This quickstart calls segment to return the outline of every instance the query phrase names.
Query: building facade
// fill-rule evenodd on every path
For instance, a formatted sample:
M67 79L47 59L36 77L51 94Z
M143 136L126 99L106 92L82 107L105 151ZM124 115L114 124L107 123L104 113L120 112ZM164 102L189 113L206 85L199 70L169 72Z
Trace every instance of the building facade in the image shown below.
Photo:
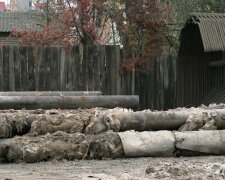
M5 2L0 2L0 12L5 12Z
M26 12L32 10L32 0L11 0L10 5L11 12L12 11L21 11Z

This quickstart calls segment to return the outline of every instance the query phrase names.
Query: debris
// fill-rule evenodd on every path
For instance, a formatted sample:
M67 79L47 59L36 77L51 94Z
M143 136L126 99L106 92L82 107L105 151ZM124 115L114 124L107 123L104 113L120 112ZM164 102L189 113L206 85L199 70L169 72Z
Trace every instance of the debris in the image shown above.
M75 133L77 132L82 133L84 128L84 123L79 115L73 114L68 114L62 113L58 115L49 115L45 114L43 115L39 115L33 123L32 122L30 133L34 135L43 135L49 133L54 133L58 131L62 131L68 133Z
M79 133L69 134L59 131L53 134L47 134L43 136L32 137L26 136L19 137L19 136L13 138L0 141L0 160L8 162L21 162L33 163L42 161L57 160L67 159L68 160L83 159L87 158L88 159L116 158L124 157L124 152L121 140L117 134L113 132L107 132L102 134L96 135L86 135Z
M0 139L4 138L8 138L13 136L14 135L18 134L18 135L24 132L28 133L27 132L27 128L28 122L27 123L28 118L28 114L24 113L3 113L5 114L0 114Z

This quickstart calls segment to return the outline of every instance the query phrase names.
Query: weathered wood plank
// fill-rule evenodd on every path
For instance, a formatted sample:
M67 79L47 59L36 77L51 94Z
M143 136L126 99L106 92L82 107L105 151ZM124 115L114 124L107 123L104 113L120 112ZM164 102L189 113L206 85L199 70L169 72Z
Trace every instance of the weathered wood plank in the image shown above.
M40 79L39 81L40 77L39 76L40 72L39 74L40 68L40 59L42 55L40 51L40 48L37 48L36 51L36 57L34 66L35 70L35 90L38 91L40 90L39 83Z
M14 57L14 48L15 47L11 46L9 48L9 79L10 91L15 91L15 82L14 67L14 59L17 57Z
M73 47L74 57L74 70L73 68L74 74L73 73L74 78L73 76L74 82L74 87L73 87L75 91L77 91L81 89L81 81L80 83L81 79L80 75L81 67L81 58L82 58L80 53L80 49L79 46L75 46Z
M87 57L88 59L87 55L88 57L87 52L87 46L84 46L83 49L83 53L82 66L81 79L82 85L81 83L82 87L81 85L82 89L80 90L84 91L88 91L88 85L87 78L88 80L87 74L88 70L87 72L87 61L88 61Z
M173 92L173 72L171 71L173 66L173 61L172 63L173 59L172 56L168 56L165 62L166 64L164 75L164 95L165 93L164 99L165 97L164 102L164 109L166 110L173 107L172 106L174 96L172 90Z
M156 109L160 109L160 101L159 103L160 99L160 95L159 90L160 92L160 85L159 87L160 81L160 68L158 59L155 61L156 65L155 63L156 67L155 76L156 90L156 107L155 105Z
M178 71L177 67L178 59L177 57L172 57L174 58L173 61L171 71L173 71L173 78L172 76L173 82L172 80L173 86L173 94L174 92L173 96L174 94L173 101L173 106L170 108L175 108L177 105L177 69Z
M20 57L21 65L21 90L23 91L27 90L27 62L26 51L26 47L19 47L20 51L20 55L21 59Z
M28 78L27 90L30 91L34 91L35 89L35 63L34 53L36 52L34 48L32 47L28 47L27 52L28 67L27 80Z
M141 105L140 103L140 108L143 109L146 107L146 75L143 73L142 73L140 78L140 82L141 86L140 84L141 88L139 96L140 94L140 101Z
M38 85L39 89L38 90L42 91L46 90L45 87L45 81L46 69L44 60L45 58L45 49L43 47L39 47L38 50L39 55L38 58Z
M111 76L113 75L111 71L112 70L111 67L112 59L110 50L110 46L105 46L106 58L106 83L107 81L106 88L106 94L108 95L112 95L112 82L111 82L112 80Z
M3 89L4 91L8 91L10 90L9 81L9 48L8 46L4 46L3 49L4 53L3 54L3 81L4 79L3 85Z
M58 48L54 47L51 48L51 52L50 69L50 90L53 91L59 90L59 76L60 78L59 73L59 58L60 50Z
M160 99L160 110L163 110L164 108L164 60L163 58L159 58L160 73L160 77L159 81L160 87L160 97L159 95Z
M69 89L68 78L69 74L68 76L69 72L69 65L70 51L69 51L65 49L65 71L64 69L65 73L65 80L66 84L65 85L65 89L64 90L68 91Z
M67 55L68 59L66 60L67 62L67 90L71 91L72 89L73 91L73 86L74 82L73 77L74 77L73 72L74 74L74 56L73 47L71 47L71 49L68 53L67 51Z
M121 61L120 50L120 46L116 46L115 51L115 61L116 59L115 66L115 70L116 86L116 93L117 95L121 95L122 93L121 88L122 90L121 83L121 79L122 81L120 74L119 76L119 71L121 67ZM134 81L135 83L135 80Z
M148 107L149 107L150 103L149 98L150 100L149 96L150 98L149 87L150 82L150 78L149 74L146 74L146 82L145 95L146 102L145 103L145 108Z
M93 60L94 50L94 46L87 46L86 52L87 54L87 73L88 77L87 75L88 79L87 78L88 85L88 91L93 91L94 89L94 64Z
M16 46L14 50L14 56L15 58L14 63L14 67L15 83L15 91L21 91L21 61L19 46Z
M43 54L43 64L45 64L45 65L44 69L45 67L44 82L44 89L46 90L50 90L50 76L51 72L50 74L51 67L50 69L51 61L51 48L49 47L47 47L43 49L44 53Z
M150 100L150 107L147 108L154 109L154 104L155 96L155 92L154 88L155 90L154 86L155 88L154 80L155 76L154 78L154 64L151 64L150 76L151 78L150 86L150 90L151 96L149 102Z
M103 94L107 94L107 85L106 70L106 57L105 46L101 46L100 49L100 89Z
M110 64L110 72L111 88L111 95L116 95L117 93L117 77L116 73L117 75L116 68L116 47L114 46L109 46L109 51L108 56L111 58L109 59L111 63Z
M66 54L65 49L61 49L60 52L61 50L60 63L60 90L65 90L66 88L66 68L65 70L66 66L65 64L66 62Z
M3 75L3 48L1 48L0 51L0 91L3 91L3 80L4 82Z
M127 91L126 86L127 88L127 73L126 72L122 75L121 79L122 83L121 81L122 85L121 86L122 90L120 91L122 91L122 95L124 95L128 94ZM125 59L125 54L123 48L120 52L121 60L121 64Z
M101 51L100 46L95 46L93 52L93 61L94 77L94 90L96 91L100 90L100 75L101 77L100 73L101 63L100 64L101 60Z

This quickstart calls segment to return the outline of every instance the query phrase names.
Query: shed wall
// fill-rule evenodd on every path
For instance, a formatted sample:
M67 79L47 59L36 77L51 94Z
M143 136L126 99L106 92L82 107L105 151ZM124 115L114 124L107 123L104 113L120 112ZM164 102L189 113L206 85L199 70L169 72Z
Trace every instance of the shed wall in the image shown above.
M210 92L210 91L216 87L218 83L223 84L225 83L221 77L223 77L221 71L216 71L208 65L212 62L222 60L222 51L212 52L207 52L209 53L204 52L203 45L200 32L198 26L193 24L189 24L182 32L180 49L179 52L177 67L178 70L177 75L177 106L184 107L198 106L202 104L204 100ZM212 103L210 100L207 102Z

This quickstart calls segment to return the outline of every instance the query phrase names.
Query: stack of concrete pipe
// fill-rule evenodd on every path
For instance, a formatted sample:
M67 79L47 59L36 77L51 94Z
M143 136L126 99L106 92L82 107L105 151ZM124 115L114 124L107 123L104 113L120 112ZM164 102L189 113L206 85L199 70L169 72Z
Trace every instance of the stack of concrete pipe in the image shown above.
M150 131L141 132L129 131L116 133L112 131L94 135L86 135L79 133L70 134L63 132L58 132L41 136L26 136L22 137L18 136L10 139L4 139L0 140L0 162L20 162L22 161L30 163L56 159L56 160L69 159L67 160L82 159L99 159L112 158L157 157L187 156L202 155L225 155L225 130L219 131L196 131L176 132L166 131L148 132Z
M182 108L166 111L154 111L148 110L135 112L132 110L121 108L110 109L100 108L71 110L0 110L0 161L11 162L37 162L55 159L59 160L64 159L72 160L77 159L96 159L134 157L159 157L182 156L205 155L225 155L225 105L193 108Z

